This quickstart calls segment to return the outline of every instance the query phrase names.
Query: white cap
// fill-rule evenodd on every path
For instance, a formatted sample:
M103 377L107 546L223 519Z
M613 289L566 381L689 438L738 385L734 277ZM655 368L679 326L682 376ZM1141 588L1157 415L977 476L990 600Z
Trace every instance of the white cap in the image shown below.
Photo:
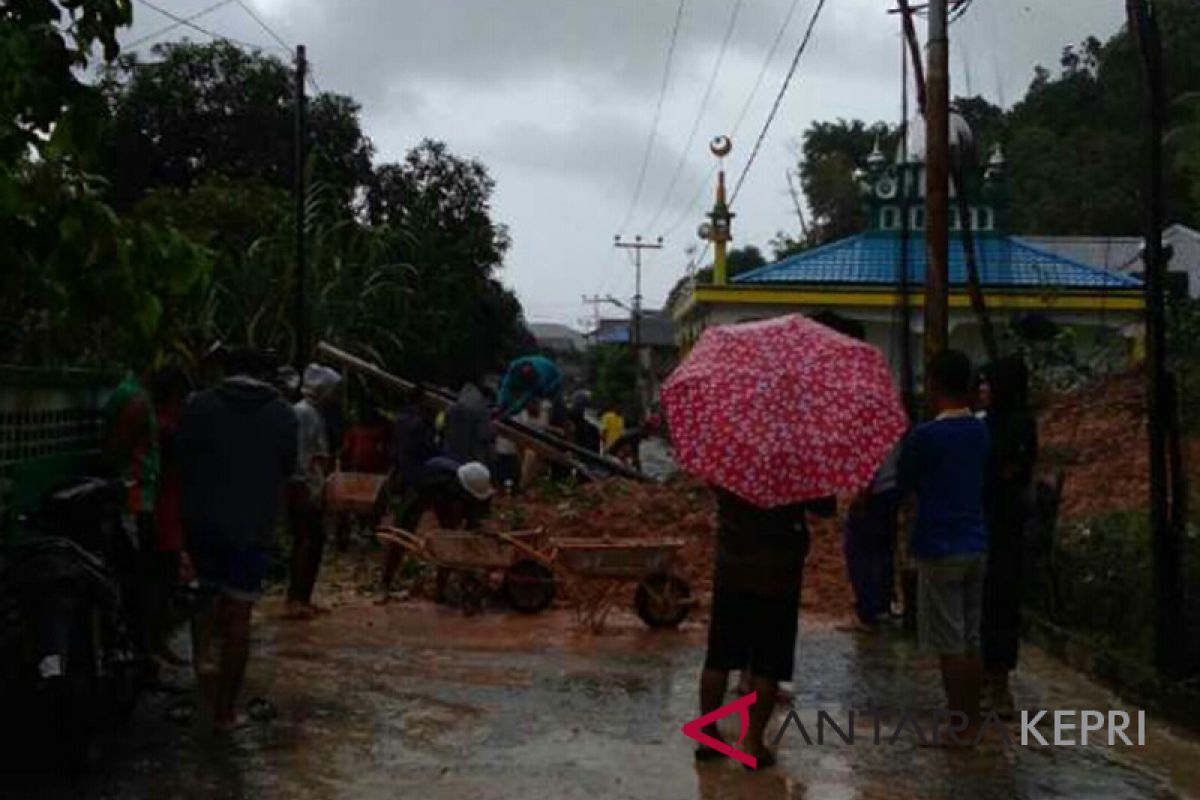
M303 375L302 393L311 402L318 403L322 402L336 391L342 380L341 376L336 370L317 363L310 363L306 368Z
M486 466L478 462L468 462L458 468L457 475L459 482L466 491L478 500L487 500L492 496L493 492L490 472Z

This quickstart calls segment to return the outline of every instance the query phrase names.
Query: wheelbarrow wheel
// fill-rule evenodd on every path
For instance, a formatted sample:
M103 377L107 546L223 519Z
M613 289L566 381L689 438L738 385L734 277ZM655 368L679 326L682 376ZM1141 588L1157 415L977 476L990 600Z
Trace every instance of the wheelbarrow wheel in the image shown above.
M519 612L529 614L537 613L548 607L555 597L555 587L554 576L550 569L543 564L531 559L525 559L514 564L506 571L503 588L505 596L512 607Z
M689 583L679 576L663 572L652 575L641 581L637 587L634 600L635 610L644 623L652 628L674 628L681 624L691 611L691 593Z

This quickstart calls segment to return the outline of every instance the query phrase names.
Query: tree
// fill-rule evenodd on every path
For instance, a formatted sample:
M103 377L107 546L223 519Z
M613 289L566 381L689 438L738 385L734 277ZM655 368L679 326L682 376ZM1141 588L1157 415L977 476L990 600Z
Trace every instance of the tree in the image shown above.
M27 363L104 362L151 364L164 357L179 341L178 318L205 281L210 265L209 254L174 229L121 218L100 200L100 182L81 168L94 161L95 135L104 122L104 105L98 92L78 79L89 64L93 47L100 46L106 59L117 55L116 29L131 22L130 3L119 0L25 1L0 8L0 105L5 113L0 126L0 263L5 264L0 291L0 359Z
M820 244L846 237L862 230L866 224L859 190L852 177L854 170L865 161L877 143L886 154L894 153L897 140L897 131L886 123L878 122L869 126L860 120L832 122L815 122L803 133L800 172L801 185L810 209L809 244Z
M444 143L426 139L408 153L402 162L378 166L366 194L366 215L371 225L388 236L399 236L399 251L416 272L410 313L403 323L405 340L413 344L404 355L405 371L453 383L501 368L505 359L529 345L518 300L495 279L511 242L505 227L492 221L490 204L495 184L483 163L452 155Z
M70 2L47 0L25 0L0 6L0 74L5 77L0 83L0 163L10 165L24 159L31 148L40 152L64 152L81 141L99 119L100 98L93 88L80 80L80 71L88 65L92 47L100 47L106 60L117 56L116 30L131 23L132 15L130 0L89 0Z
M185 191L214 176L255 182L290 191L294 180L294 74L292 68L277 58L220 41L202 45L186 42L155 46L155 61L142 63L135 55L124 56L106 71L102 85L112 113L105 170L112 183L112 199L117 208L129 209L153 189L168 187ZM309 101L307 149L321 157L329 184L337 190L340 201L349 206L358 190L371 180L372 143L361 131L358 104L348 97L323 92Z

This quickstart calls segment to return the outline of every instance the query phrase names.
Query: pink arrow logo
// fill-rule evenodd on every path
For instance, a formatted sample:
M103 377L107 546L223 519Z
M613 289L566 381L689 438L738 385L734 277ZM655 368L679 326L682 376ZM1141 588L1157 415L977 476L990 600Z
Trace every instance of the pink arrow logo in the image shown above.
M753 769L757 769L757 759L734 747L703 732L704 728L735 712L739 714L741 728L736 744L740 746L748 730L749 724L749 709L756 701L758 693L754 692L687 723L682 727L681 732L689 738Z

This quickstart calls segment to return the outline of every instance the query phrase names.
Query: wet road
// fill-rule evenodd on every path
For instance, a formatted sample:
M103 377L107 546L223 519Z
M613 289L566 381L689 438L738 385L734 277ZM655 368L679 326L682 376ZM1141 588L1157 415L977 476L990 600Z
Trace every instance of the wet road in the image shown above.
M617 617L600 637L576 633L569 613L557 611L530 618L494 611L472 619L423 603L398 603L380 609L363 601L310 623L280 623L270 602L260 616L247 696L267 695L279 706L279 718L219 739L162 720L165 699L151 697L100 773L72 783L46 778L7 782L8 796L180 800L392 798L680 798L821 798L1164 798L1200 796L1200 741L1176 735L1151 718L1147 748L1004 748L998 744L967 753L918 748L907 736L894 747L837 743L809 747L792 734L781 742L779 768L750 773L728 760L696 767L679 726L695 715L695 681L703 650L703 628L696 623L675 634L650 633L631 618ZM808 727L818 709L876 708L891 709L937 707L940 692L933 667L897 636L856 637L810 617L803 622L795 690ZM1109 708L1116 700L1028 647L1015 692L1026 707Z

